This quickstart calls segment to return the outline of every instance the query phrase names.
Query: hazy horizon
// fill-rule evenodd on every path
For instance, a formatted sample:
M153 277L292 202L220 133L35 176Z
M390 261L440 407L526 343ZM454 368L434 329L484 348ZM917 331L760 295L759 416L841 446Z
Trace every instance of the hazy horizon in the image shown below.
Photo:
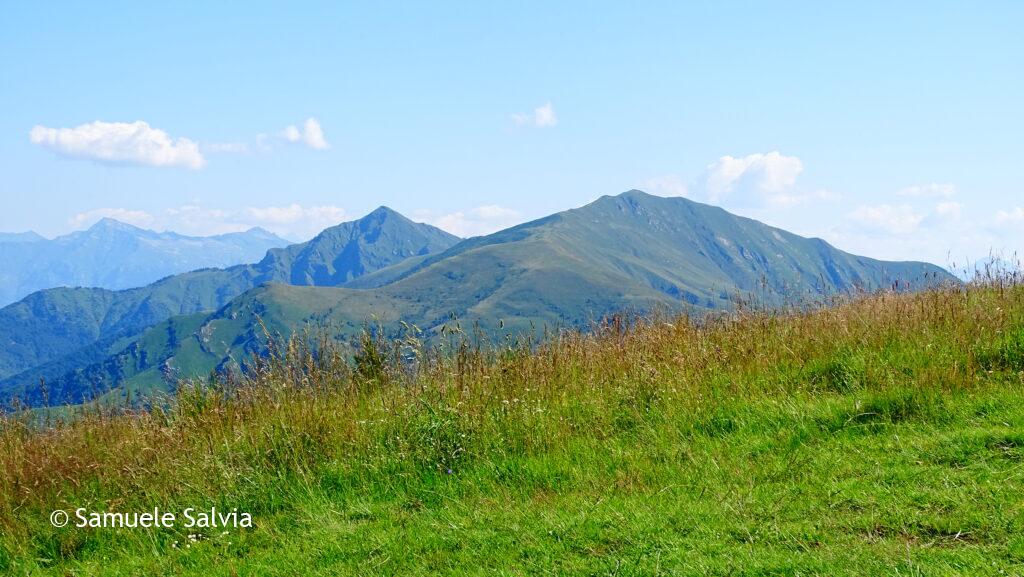
M964 263L1024 247L1024 207L1017 171L1017 138L1024 128L1021 41L1015 29L1024 11L1020 4L1001 2L986 5L869 3L843 7L646 5L643 11L613 4L528 4L496 7L453 4L369 7L317 3L283 14L262 3L238 13L227 6L142 6L110 4L99 19L97 5L10 6L0 27L0 65L10 83L0 95L0 150L8 161L0 189L5 199L0 231L32 230L52 239L108 216L147 229L204 237L259 226L292 241L306 240L325 227L357 218L380 204L463 237L484 234L634 188L665 196L682 195L874 258Z

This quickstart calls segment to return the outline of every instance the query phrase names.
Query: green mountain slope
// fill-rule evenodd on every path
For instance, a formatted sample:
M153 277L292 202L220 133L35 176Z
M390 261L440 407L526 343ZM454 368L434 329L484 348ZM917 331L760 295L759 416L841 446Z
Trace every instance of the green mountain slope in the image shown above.
M82 391L84 372L92 389L118 386L161 386L164 374L197 375L231 364L263 349L264 327L285 335L307 323L325 327L340 339L355 334L369 318L395 329L400 321L416 324L430 336L456 316L465 326L475 322L492 334L584 325L622 310L709 310L729 307L734 293L752 294L765 303L801 302L841 292L886 288L898 281L902 287L918 288L956 280L940 267L924 263L892 263L847 254L818 239L807 239L719 209L680 198L658 198L635 190L615 197L604 197L582 208L563 212L490 235L466 240L438 254L412 258L336 288L266 285L247 292L207 317L173 318L155 327L102 364L53 382L60 394L72 397Z
M145 287L120 291L97 289L55 289L40 291L0 310L0 342L6 345L0 352L0 392L11 389L12 384L38 383L40 378L51 380L74 369L90 365L121 349L141 331L173 316L217 309L245 291L267 282L331 285L401 261L411 256L438 252L455 244L460 239L431 226L410 221L392 210L382 207L362 219L329 228L308 242L270 251L260 263L221 269L208 269L168 277Z
M461 239L434 227L413 222L391 209L380 207L361 219L327 229L310 241L280 249L270 250L262 261L253 267L259 273L257 279L262 282L279 282L303 286L338 286L363 275L392 265L411 257L437 253L457 243Z
M40 291L0 310L0 340L5 346L0 349L0 375L5 377L62 358L99 341L109 341L133 334L172 316L217 308L253 286L254 282L245 266L222 270L212 269L191 272L163 279L146 287L121 291L79 288L63 288Z

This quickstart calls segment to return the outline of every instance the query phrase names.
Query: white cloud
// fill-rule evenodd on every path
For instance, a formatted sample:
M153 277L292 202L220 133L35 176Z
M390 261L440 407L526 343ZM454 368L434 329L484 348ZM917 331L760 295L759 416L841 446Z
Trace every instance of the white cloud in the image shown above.
M100 208L76 214L70 218L68 222L73 228L78 229L86 228L94 224L104 218L110 218L139 227L146 228L152 226L155 219L152 215L144 211L119 208Z
M756 153L740 158L724 156L707 166L702 180L705 193L711 202L720 202L728 198L734 203L748 203L758 199L771 202L781 199L785 200L785 195L794 185L798 176L803 170L803 165L798 157L783 155L777 151L766 153Z
M1013 254L1024 238L1017 231L1019 227L1012 227L1011 232L997 230L983 223L970 220L949 212L949 207L942 209L937 206L929 212L915 210L910 212L901 209L888 214L883 211L872 213L880 222L870 225L851 217L834 226L817 234L844 250L880 259L928 261L945 267L967 278L975 262L991 254Z
M418 210L413 213L413 219L429 223L448 232L464 238L489 234L523 222L523 217L521 213L513 209L496 205L485 205L466 210L449 213L441 213L430 210Z
M904 188L897 192L898 196L915 197L938 198L952 198L956 193L956 189L955 185L948 183L941 184L937 183L929 183L931 184L915 185Z
M861 201L860 206L841 203L843 196L829 189L803 190L798 182L804 167L801 159L775 151L739 157L724 156L709 164L701 176L688 183L675 174L656 177L640 183L639 188L667 196L685 195L713 203L747 216L805 235L822 237L847 251L877 258L900 260L925 260L945 266L962 266L991 253L1012 254L1024 245L1024 207L1019 206L999 211L985 220L972 219L966 202L957 202L958 190L954 184L933 182L906 187L893 193L898 200L877 204ZM831 211L818 205L827 201L833 204Z
M840 193L827 189L802 191L795 188L796 182L803 169L803 162L797 157L784 155L777 151L766 153L756 153L742 157L723 156L706 166L701 176L688 185L678 174L669 174L650 178L640 183L639 188L655 194L666 196L682 196L695 198L764 219L769 217L764 210L779 207L790 207L820 202L835 202L844 198Z
M272 207L252 207L243 209L248 221L253 222L271 230L281 230L283 234L294 235L300 237L311 237L325 228L332 226L351 219L346 211L340 207L329 205L306 207L294 203L288 206Z
M85 159L114 164L131 164L162 167L181 167L197 170L205 165L205 161L196 143L186 138L172 138L163 130L152 128L148 123L141 121L130 123L97 121L72 128L53 128L37 125L32 128L29 135L31 142L68 157Z
M281 136L286 140L290 142L298 142L303 137L300 131L295 125L289 125L282 131Z
M315 118L309 118L305 120L301 129L294 125L287 126L281 133L281 137L289 142L296 143L301 142L311 148L319 150L325 150L330 148L329 144L326 140L322 127Z
M926 260L961 272L989 254L1011 254L1024 242L1023 226L1008 224L1016 217L1019 223L1024 223L1024 209L1001 211L992 218L981 220L972 219L965 204L950 199L956 195L955 186L950 185L924 185L901 190L896 194L906 199L903 203L861 206L830 227L823 223L816 233L845 250L878 258L897 260Z
M179 207L164 210L154 228L161 230L169 230L188 235L205 236L245 231L258 224L238 219L239 211L203 207L198 205L184 205Z
M689 186L677 175L671 174L649 178L636 187L649 193L662 196L670 196L685 197L689 196Z
M322 128L317 120L310 118L305 121L303 136L307 145L313 148L321 150L331 148L325 138Z
M866 229L879 231L899 235L908 234L916 231L926 215L919 212L909 205L900 205L896 206L887 204L869 206L861 206L849 215L851 219Z
M1024 208L1020 207L1016 207L1010 210L999 210L996 214L995 220L997 225L1018 224L1024 223Z
M937 204L934 211L937 216L945 219L958 220L962 217L963 204L955 201L944 201Z
M551 102L548 102L543 105L534 109L532 113L518 113L512 115L512 119L517 126L531 126L540 128L557 126L558 120Z
M151 127L148 123L141 121L129 123L95 121L72 128L53 128L37 125L29 133L30 141L66 157L85 159L116 165L138 165L198 169L207 165L203 153L243 154L252 151L268 152L272 149L270 137L265 133L257 134L254 143L229 141L200 144L186 138L172 138L165 131ZM300 143L317 150L325 150L330 148L321 125L315 118L307 118L300 127L291 124L279 133L279 137L287 142Z

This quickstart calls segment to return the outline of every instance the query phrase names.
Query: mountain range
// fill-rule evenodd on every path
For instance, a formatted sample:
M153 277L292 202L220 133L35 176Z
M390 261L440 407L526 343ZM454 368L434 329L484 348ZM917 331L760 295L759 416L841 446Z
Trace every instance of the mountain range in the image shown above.
M167 276L201 268L229 266L258 259L269 249L289 245L287 241L263 229L255 228L242 232L206 237L186 236L171 232L160 233L135 227L112 219L102 219L86 230L76 232L49 240L33 232L21 233L0 234L0 306L16 301L38 290L56 287L92 287L116 290L142 286Z
M921 262L885 262L846 253L819 239L809 239L684 198L659 198L634 190L485 236L463 240L382 207L363 218L331 228L307 243L271 250L258 263L179 274L144 287L122 291L59 289L38 292L0 312L0 398L18 397L30 403L79 402L102 393L168 387L170 377L200 376L214 370L236 367L237 361L264 350L264 329L284 335L312 323L344 339L356 334L369 318L394 331L402 322L417 325L429 339L454 319L477 324L494 336L557 327L582 327L618 311L697 312L730 309L736 294L755 294L765 304L804 302L843 292L891 287L920 288L957 280L942 268ZM37 383L45 381L46 398Z
M33 231L27 231L25 232L19 232L15 233L9 232L0 232L0 243L34 242L39 241L45 241L46 238Z

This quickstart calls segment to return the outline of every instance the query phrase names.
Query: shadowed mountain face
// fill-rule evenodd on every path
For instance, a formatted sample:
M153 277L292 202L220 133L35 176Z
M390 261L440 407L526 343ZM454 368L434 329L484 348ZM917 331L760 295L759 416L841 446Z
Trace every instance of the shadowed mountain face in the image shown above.
M266 271L289 270L287 266L267 263L291 263L291 284L269 284L247 291L214 312L169 318L133 339L120 341L121 349L96 364L83 364L51 381L52 395L80 401L87 382L93 389L162 387L167 373L183 376L204 374L264 349L262 324L284 335L309 322L325 327L341 339L356 333L368 318L395 329L400 321L415 324L432 336L455 316L464 324L474 322L496 336L500 332L536 331L543 327L582 326L621 310L705 311L730 307L734 294L751 294L766 304L801 302L847 291L888 288L898 281L901 287L920 288L956 280L944 270L929 264L884 262L845 253L820 240L803 238L717 208L680 198L660 198L632 190L616 197L603 197L591 204L486 236L466 240L438 252L424 252L411 245L393 255L395 264L357 276L346 254L365 254L364 263L383 254L351 241L324 257L315 247L293 247L261 262L270 281L286 278ZM0 388L11 392L28 382L22 377L0 383ZM352 278L329 287L293 285ZM373 235L355 232L355 227L344 230L351 238L368 239ZM379 239L385 236L386 226L371 227Z
M385 207L380 207L363 218L327 229L309 242L269 251L264 259L254 267L260 272L260 281L279 282L302 286L338 286L370 272L385 268L411 257L437 253L453 245L460 239L437 228L412 222L400 214Z
M264 282L290 282L294 279L301 284L327 285L399 262L411 255L424 255L445 249L457 242L458 238L428 225L415 223L388 208L381 208L362 219L329 228L310 241L281 249L271 249L260 263L227 268L198 270L165 278L144 287L119 291L99 289L51 289L37 292L0 310L0 341L8 345L0 351L0 379L23 373L19 380L51 378L98 361L123 345L144 329L173 316L217 309L238 295Z
M272 248L285 246L288 242L258 227L245 232L208 237L189 237L170 232L161 233L145 230L110 219L103 219L87 230L48 240L31 233L0 236L0 306L8 304L38 290L56 287L95 287L115 290L142 286L167 276L201 268L230 266L255 260Z

